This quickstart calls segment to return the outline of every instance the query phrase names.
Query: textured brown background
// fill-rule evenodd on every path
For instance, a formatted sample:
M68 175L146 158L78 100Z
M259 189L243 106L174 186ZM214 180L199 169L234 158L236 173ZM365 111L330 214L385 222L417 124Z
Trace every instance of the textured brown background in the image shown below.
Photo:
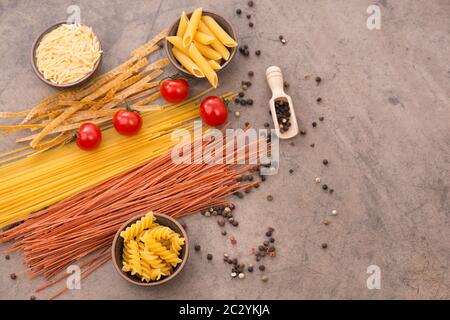
M65 10L69 4L80 4L83 22L92 26L101 39L105 52L104 71L122 62L132 50L172 23L181 11L201 6L229 18L239 32L239 42L250 45L250 51L262 49L262 57L247 59L239 56L227 72L220 76L221 90L237 90L247 71L254 70L255 77L248 95L256 100L253 107L231 107L242 112L236 126L250 121L253 126L260 127L269 119L267 102L270 96L263 72L270 65L281 65L288 82L299 120L309 133L294 139L295 147L284 141L281 146L281 170L258 190L236 202L239 227L228 232L239 240L236 250L222 237L215 221L198 215L185 219L192 242L202 244L202 255L193 252L185 270L176 281L160 288L136 288L123 281L108 263L82 283L82 290L69 292L63 299L131 299L288 298L346 298L353 299L450 298L449 264L450 258L450 171L450 1L383 0L378 2L382 12L382 28L378 32L366 29L367 6L377 1L359 0L321 0L255 1L254 29L248 28L246 17L236 17L234 10L239 6L247 12L246 1L211 0L199 1L50 1L0 0L0 110L21 110L34 104L54 90L37 80L31 69L29 51L33 40L44 27L66 18ZM264 229L270 225L275 227L279 256L266 262L269 283L259 281L259 271L247 275L245 280L230 280L230 268L222 262L223 251L241 257L243 262L251 261L249 250L263 240ZM41 280L29 282L22 277L13 282L8 275L22 268L21 259L14 254L10 261L0 259L0 299L28 299ZM382 274L382 290L368 290L366 268L372 264L380 266ZM317 175L336 190L334 195L325 194L313 181ZM332 224L325 228L320 222L334 208L340 215L330 218ZM11 138L1 137L1 151L10 150L14 145ZM325 121L312 130L310 123L324 115ZM325 80L319 87L312 81L317 74ZM283 47L277 39L282 33L289 42ZM210 251L215 259L207 263L205 255ZM322 158L329 158L330 166L323 167ZM324 98L321 106L315 103L317 96ZM329 244L327 251L320 248L322 241ZM268 193L274 196L273 203L266 200ZM37 295L42 300L51 291Z

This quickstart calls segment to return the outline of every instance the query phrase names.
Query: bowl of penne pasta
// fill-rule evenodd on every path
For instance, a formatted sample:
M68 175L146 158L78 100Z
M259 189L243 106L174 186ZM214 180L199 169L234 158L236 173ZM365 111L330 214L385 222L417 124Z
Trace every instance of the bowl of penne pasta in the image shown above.
M148 287L160 285L166 283L174 278L182 271L188 258L189 250L188 238L185 230L182 225L173 218L166 215L150 212L143 216L141 215L133 218L124 223L119 229L113 241L112 250L112 259L115 268L122 278L135 285Z
M202 8L197 8L192 12L187 14L183 12L180 17L171 27L165 41L165 49L167 56L170 61L179 72L190 77L201 78L206 78L215 89L218 85L218 78L217 74L227 67L234 57L236 53L238 45L236 35L232 26L226 19L214 13L202 10Z

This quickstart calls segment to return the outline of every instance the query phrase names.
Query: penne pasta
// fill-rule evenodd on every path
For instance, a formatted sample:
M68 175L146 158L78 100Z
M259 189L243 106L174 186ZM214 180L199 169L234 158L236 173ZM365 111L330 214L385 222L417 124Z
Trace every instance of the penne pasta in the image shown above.
M216 71L216 70L220 70L221 68L220 62L219 64L217 61L213 60L208 60L209 65L213 68L212 69Z
M206 58L214 60L218 60L222 58L221 57L220 53L219 53L212 48L208 46L206 46L200 43L196 42L194 43L202 55Z
M194 10L188 23L187 26L185 33L183 36L183 44L185 47L189 47L193 40L202 16L202 8L198 8Z
M213 42L215 38L212 36L199 31L197 31L194 37L194 39L195 41L204 45L209 45Z
M189 56L185 55L182 51L175 47L173 49L172 47L172 52L175 57L186 70L187 70L193 75L198 78L204 78L205 76L204 72L193 62Z
M182 38L177 36L171 36L166 38L174 47L178 49L183 53L188 56L189 55L189 51L188 48L184 47L182 42Z
M230 53L226 47L217 39L215 38L211 45L216 51L220 53L220 54L224 60L228 60L230 57ZM206 24L201 21L200 22L198 28L198 30L209 35L214 36L211 30L210 30Z
M189 50L189 55L192 60L193 60L205 75L205 76L214 88L217 88L218 84L218 78L216 73L205 58L202 55L198 49L195 44L191 43Z
M184 35L187 28L188 22L189 24L189 20L187 17L185 12L183 11L181 15L180 20L177 31L176 36L179 37L183 38Z
M238 44L212 17L208 16L203 16L201 19L212 32L217 39L223 44L227 47L236 47Z

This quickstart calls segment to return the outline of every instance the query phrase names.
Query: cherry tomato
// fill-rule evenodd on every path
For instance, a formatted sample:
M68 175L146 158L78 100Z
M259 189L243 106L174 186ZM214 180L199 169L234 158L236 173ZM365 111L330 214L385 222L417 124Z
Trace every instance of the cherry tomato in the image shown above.
M101 130L95 124L87 122L81 125L77 133L76 142L79 147L84 150L92 150L96 148L100 145L102 137Z
M205 123L211 126L219 126L225 123L227 119L228 114L228 110L223 99L217 96L207 96L202 102L200 106L200 113L201 117Z
M114 116L113 123L115 128L117 132L123 135L130 136L135 134L141 129L142 125L142 119L139 113L135 111L126 109L123 109L116 112Z
M183 79L175 79L177 80L168 79L161 82L160 91L162 96L167 102L172 103L178 103L184 101L189 95L189 85L187 81Z

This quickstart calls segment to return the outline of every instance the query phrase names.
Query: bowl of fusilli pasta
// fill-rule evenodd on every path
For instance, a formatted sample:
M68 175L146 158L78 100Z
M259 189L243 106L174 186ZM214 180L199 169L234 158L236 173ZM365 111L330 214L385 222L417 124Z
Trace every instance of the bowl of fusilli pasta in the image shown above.
M113 264L122 278L136 285L143 286L154 286L166 283L177 276L183 269L188 257L189 246L186 232L182 226L174 218L161 214L150 212L143 216L138 216L131 219L122 225L113 240L112 253Z

